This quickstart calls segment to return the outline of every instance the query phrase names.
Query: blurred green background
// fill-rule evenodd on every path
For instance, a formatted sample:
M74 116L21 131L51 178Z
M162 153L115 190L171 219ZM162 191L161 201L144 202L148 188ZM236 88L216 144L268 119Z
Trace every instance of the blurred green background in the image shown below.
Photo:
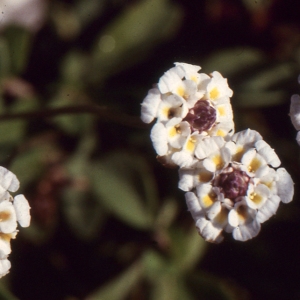
M300 208L299 204L300 170L300 149L295 140L296 133L288 116L290 96L300 91L297 79L300 72L300 2L295 0L95 0L23 0L27 8L13 14L20 1L0 1L0 164L15 172L21 183L20 192L26 195L32 208L32 225L27 229L21 229L16 240L12 240L11 273L0 280L0 299L43 300L113 300L282 299L300 299ZM232 101L236 131L250 128L259 131L279 155L283 166L290 172L295 183L295 200L289 205L281 204L276 215L262 226L262 232L253 240L243 243L233 240L229 235L221 245L208 244L198 235L193 221L186 207L184 193L177 188L178 175L176 170L165 169L156 161L149 135L151 126L146 126L139 120L140 104L150 88L175 61L201 65L204 73L220 71L234 91ZM21 16L28 20L34 19L30 13L40 16L39 23L23 24Z

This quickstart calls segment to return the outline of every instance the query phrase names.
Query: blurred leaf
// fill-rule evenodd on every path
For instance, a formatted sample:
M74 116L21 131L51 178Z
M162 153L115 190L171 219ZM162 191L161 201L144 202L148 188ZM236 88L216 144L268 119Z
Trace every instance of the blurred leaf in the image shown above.
M79 88L83 86L83 70L88 67L87 66L87 58L83 53L76 51L69 51L71 52L67 53L61 65L62 80L64 84L66 84L76 86L76 88Z
M68 176L73 183L73 185L64 189L62 196L63 212L70 227L77 236L84 239L90 239L99 234L100 225L104 222L105 214L103 208L100 204L100 202L92 198L89 183L89 174L91 171L91 165L89 161L89 157L95 146L96 142L96 138L94 134L86 134L81 139L74 155L67 161L66 166L68 172Z
M156 300L191 300L193 299L189 293L178 270L174 269L168 260L160 254L152 250L150 250L143 254L143 262L145 269L145 274L151 283L151 299Z
M126 223L138 228L145 229L149 228L153 222L154 216L153 210L157 202L156 186L154 186L154 181L151 177L152 175L148 168L146 163L140 157L122 153L115 153L108 156L100 162L95 163L93 171L90 175L93 189L101 202L113 213Z
M16 75L22 73L27 65L28 60L31 48L32 40L32 35L29 31L22 27L10 26L5 29L5 32L4 32L8 42L9 48L12 73Z
M0 299L3 300L18 300L18 298L13 295L6 287L3 283L2 281L0 284Z
M133 287L140 279L143 271L142 265L139 261L130 267L116 278L102 287L97 291L87 297L86 300L119 300L126 299L130 291Z
M205 300L212 300L210 299L219 300L250 300L249 295L247 291L238 286L233 282L227 282L219 278L204 272L198 272L187 277L188 283L188 287L189 285L191 291L198 296L198 299Z
M217 70L224 76L229 78L229 84L232 77L238 73L246 72L251 68L264 62L266 58L260 50L252 48L243 47L241 48L236 48L226 49L218 51L211 55L205 60L201 66L205 73L209 73Z
M151 292L151 299L154 300L177 300L175 299L182 300L186 300L184 299L180 299L178 293L178 284L176 274L167 273L169 274L158 274Z
M8 77L6 76L10 75L11 69L11 61L9 49L7 41L4 38L0 37L0 77Z
M101 34L94 47L92 56L91 67L88 74L92 81L97 81L111 74L135 63L140 59L157 44L166 39L169 39L178 29L181 23L181 10L177 5L168 0L145 0L136 2L129 6L117 17L113 21Z
M95 117L90 114L66 114L51 118L51 121L61 128L65 133L72 135L79 135L84 134L91 129L95 119ZM76 89L64 86L59 92L51 102L49 106L51 108L57 108L67 106L74 106L80 104L86 104L86 96L82 93Z
M105 2L104 1L94 0L87 0L83 1L78 1L75 5L75 10L79 20L83 27L89 23L99 16L101 12L103 7L105 6Z
M274 63L262 66L253 74L249 73L251 74L241 84L240 82L238 89L240 90L259 91L257 90L263 91L276 88L278 84L290 79L292 79L295 72L295 68L293 67L291 63L282 63L274 65Z
M168 262L165 257L164 257L160 254L158 252L151 250L147 250L143 255L143 262L146 276L152 281L156 279L158 275L165 272L168 268Z
M65 188L62 197L62 210L70 227L76 236L85 240L94 238L98 236L99 234L100 227L103 223L105 219L105 213L102 206L98 202L91 198L91 195L87 191L83 191L73 188Z
M62 39L67 40L71 40L77 37L81 30L80 22L79 21L78 17L75 12L75 10L73 6L69 4L61 2L54 2L52 6L51 15L50 15L58 36Z
M238 107L248 108L261 107L266 107L270 106L279 105L285 103L287 99L289 99L290 95L286 92L282 90L283 91L269 91L261 92L257 91L241 92L236 92L234 98L235 96L235 105Z
M20 142L24 136L26 130L27 120L17 119L19 120L6 120L0 122L0 135L1 137L0 144L15 144ZM18 99L17 101L7 108L3 106L5 105L1 101L0 108L0 114L9 113L16 113L29 111L37 107L37 102L33 99Z
M43 174L45 167L45 163L46 157L54 157L56 154L56 150L54 146L49 143L41 143L39 144L35 144L30 148L21 153L14 159L10 168L11 171L16 174L21 184L19 192L25 189L30 183L34 182L40 178L41 174Z
M185 272L190 270L194 268L196 263L202 258L205 253L208 243L204 241L204 239L200 237L196 229L193 228L187 232L181 228L170 228L170 234L172 242L172 247L171 247L173 262L174 266L181 272Z
M178 211L178 205L175 198L167 198L163 203L161 206L156 218L155 225L157 227L157 231L163 228L168 228L172 223L177 215Z

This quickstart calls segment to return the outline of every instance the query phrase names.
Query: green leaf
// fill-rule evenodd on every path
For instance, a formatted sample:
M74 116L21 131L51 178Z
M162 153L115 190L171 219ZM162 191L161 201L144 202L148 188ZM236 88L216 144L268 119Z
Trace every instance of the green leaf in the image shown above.
M96 195L104 206L126 223L140 229L147 229L152 226L155 212L154 212L157 200L156 197L157 193L153 191L156 187L153 179L149 179L151 173L142 158L140 157L122 153L115 153L94 164L93 172L91 172L91 183Z
M257 71L249 75L239 84L238 89L240 91L253 91L251 92L260 91L266 91L273 90L281 83L287 80L292 80L295 72L294 66L290 63L282 63L274 65L274 63L264 65L257 69Z
M31 183L37 180L41 176L45 169L45 165L44 161L46 157L51 155L56 152L54 148L51 144L43 143L45 144L34 145L34 147L30 148L16 156L16 158L14 159L10 168L11 171L16 174L21 184L19 192L23 190Z
M171 249L172 253L172 260L175 268L181 272L186 272L193 269L195 266L205 254L208 243L204 241L204 239L200 237L197 231L194 227L188 231L183 230L180 226L180 228L171 228L170 234L172 245Z
M166 258L157 252L152 250L147 250L143 255L143 263L145 271L145 275L147 276L150 281L152 281L156 279L158 275L164 273L169 267L169 263Z
M215 276L213 276L205 272L197 272L187 277L189 289L194 292L192 293L197 295L197 299L208 300L214 299L215 300L233 300L248 299L248 295L247 291L246 291L235 284L231 282L229 283Z
M136 2L131 5L126 7L124 11L117 17L108 26L101 34L96 42L92 56L91 67L87 75L93 81L97 81L102 79L113 73L131 65L142 59L146 53L153 49L155 45L166 39L169 39L178 29L181 22L181 11L178 6L167 0L145 0Z
M78 237L85 240L90 240L98 236L101 226L104 222L105 218L105 213L102 207L99 202L92 199L90 194L86 191L82 191L75 188L65 188L62 197L62 210L64 214L66 220L74 234Z
M155 223L156 230L161 230L169 227L172 223L176 217L178 213L178 204L174 198L167 198L162 204L156 218Z
M10 74L11 70L11 61L8 44L6 40L5 39L0 37L0 78L2 78L6 77Z
M3 282L0 283L0 299L3 300L18 300L18 298L13 295L6 287ZM4 279L0 280L2 281Z
M32 42L32 35L29 31L22 27L14 26L10 26L6 28L4 33L7 39L9 47L12 72L14 74L19 74L23 72L28 60Z
M263 91L261 92L257 91L245 92L247 91L241 92L236 92L234 97L235 101L236 102L234 102L237 107L250 108L267 107L282 104L286 102L286 100L290 98L290 95L286 92L282 90L283 91Z
M137 262L116 278L110 282L106 284L106 285L87 297L86 300L121 300L126 299L130 291L134 286L140 279L143 271L142 264L139 262Z
M205 73L209 73L214 71L218 71L224 76L229 78L229 82L231 81L232 77L238 73L246 72L249 68L262 63L265 62L265 57L261 51L253 48L242 47L240 48L234 48L221 50L216 52L211 55L205 60L201 66Z

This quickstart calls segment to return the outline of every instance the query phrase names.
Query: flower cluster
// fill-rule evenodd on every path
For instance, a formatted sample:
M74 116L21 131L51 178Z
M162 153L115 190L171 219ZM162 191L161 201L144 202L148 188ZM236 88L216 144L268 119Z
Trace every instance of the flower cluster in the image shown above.
M187 167L192 165L198 157L197 154L199 150L197 147L199 141L211 136L220 136L225 138L233 134L234 128L233 116L230 99L233 93L228 86L227 81L219 72L214 72L209 76L203 73L198 73L201 67L184 63L175 63L175 66L166 72L160 79L158 85L151 89L142 104L142 112L141 119L146 123L151 123L156 117L157 121L153 127L151 133L151 138L154 147L158 155L158 159L163 165L172 166Z
M16 192L19 187L19 182L16 176L11 172L4 167L0 167L0 278L8 273L11 266L8 256L11 252L10 240L16 237L18 231L17 228L17 221L21 227L28 227L30 223L30 215L29 210L30 208L28 202L24 196L25 195L18 195L13 198L9 192Z
M150 90L142 104L142 120L147 123L157 120L151 131L151 139L158 156L158 160L165 165L179 166L179 188L186 192L185 197L188 208L192 215L200 235L207 241L218 243L223 240L222 230L231 233L236 240L245 241L254 237L260 232L261 224L276 213L280 202L287 203L292 200L294 191L292 179L284 168L278 168L281 163L273 149L266 143L258 132L249 129L234 134L234 127L233 116L230 99L233 93L228 86L227 81L219 72L213 72L210 76L198 72L201 67L182 63L175 63L175 67L169 70L161 77L157 86Z

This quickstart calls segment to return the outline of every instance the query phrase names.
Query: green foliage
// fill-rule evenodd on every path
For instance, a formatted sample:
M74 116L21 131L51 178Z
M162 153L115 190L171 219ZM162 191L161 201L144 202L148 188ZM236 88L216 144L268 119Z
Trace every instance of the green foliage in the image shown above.
M154 216L157 199L156 193L153 189L153 179L145 162L139 157L134 157L129 154L119 153L115 153L93 164L93 170L91 173L91 183L97 197L106 208L125 222L137 228L144 229L150 229L154 220Z

